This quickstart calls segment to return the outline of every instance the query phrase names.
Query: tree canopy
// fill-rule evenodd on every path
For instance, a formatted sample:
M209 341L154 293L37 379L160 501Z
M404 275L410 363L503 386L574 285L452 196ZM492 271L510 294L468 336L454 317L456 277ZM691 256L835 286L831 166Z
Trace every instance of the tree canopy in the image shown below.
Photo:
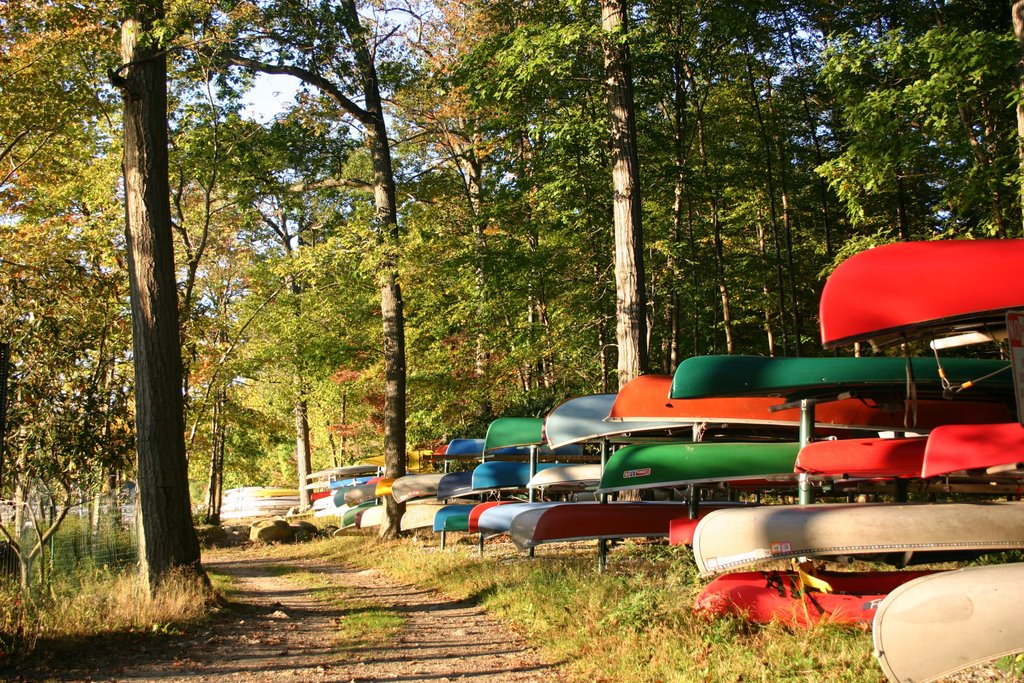
M396 4L342 0L167 0L167 15L141 39L168 57L170 193L184 371L185 424L193 502L202 500L214 454L223 453L223 484L295 485L297 436L304 415L312 469L381 454L386 449L426 448L455 437L480 436L495 416L541 415L567 397L613 390L618 382L612 167L604 58L628 46L639 169L645 331L650 370L669 371L687 355L710 353L818 355L816 304L825 274L848 251L885 241L1021 236L1021 171L1015 111L1021 95L1011 13L974 0L934 2L632 2L622 31L602 32L601 3L590 0L407 0ZM31 0L0 9L0 233L0 331L12 347L10 408L0 487L10 488L16 472L88 488L113 468L129 476L132 373L120 166L122 120L106 72L119 64L115 2ZM299 84L295 98L269 121L252 120L242 102L258 72ZM391 419L397 390L405 402L401 436ZM399 321L404 347L400 369L396 347Z

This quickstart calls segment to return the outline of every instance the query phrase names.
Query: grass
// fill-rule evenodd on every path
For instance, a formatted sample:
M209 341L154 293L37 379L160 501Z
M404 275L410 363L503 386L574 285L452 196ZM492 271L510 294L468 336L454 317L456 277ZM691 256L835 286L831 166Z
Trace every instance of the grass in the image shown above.
M657 544L626 544L614 550L607 573L597 574L593 547L564 546L543 548L532 561L506 543L489 545L483 558L467 543L453 545L444 551L406 541L382 542L373 537L354 534L314 544L307 552L331 556L343 563L361 567L374 567L398 580L436 589L455 599L477 602L544 649L548 660L561 662L564 679L582 681L809 681L878 682L884 679L872 655L870 633L861 629L826 625L797 630L777 625L756 626L739 619L708 619L695 616L690 608L701 584L688 551Z
M171 575L152 596L138 578L138 573L102 568L89 568L52 577L49 593L28 599L20 593L14 582L0 582L0 655L22 656L31 653L38 642L68 641L91 636L116 633L178 633L185 625L202 622L209 614L215 596L200 580L184 574Z

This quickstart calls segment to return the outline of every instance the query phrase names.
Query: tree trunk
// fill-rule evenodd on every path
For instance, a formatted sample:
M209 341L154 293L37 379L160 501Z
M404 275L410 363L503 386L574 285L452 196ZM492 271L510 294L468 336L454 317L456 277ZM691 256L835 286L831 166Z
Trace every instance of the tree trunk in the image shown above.
M383 252L378 280L381 299L385 375L384 440L385 477L398 478L406 474L406 371L403 303L398 278L398 251L399 235L395 183L390 149L377 74L364 29L360 23L354 0L343 0L344 20L352 42L356 65L359 71L368 119L367 136L372 160L375 218L380 248ZM406 505L395 502L391 496L385 498L385 516L379 532L382 538L398 536L400 529L400 521Z
M308 417L308 405L302 388L300 388L300 397L296 401L294 406L297 476L299 487L299 511L306 511L310 506L310 492L306 485L308 484L307 478L311 470L310 435Z
M3 472L5 460L5 445L8 386L10 347L8 343L4 342L0 344L0 491L2 491Z
M1017 67L1019 88L1024 88L1024 0L1017 0L1012 7L1012 16L1014 32L1018 42ZM1024 101L1017 100L1016 111L1018 135L1018 146L1021 171L1024 171ZM1022 224L1024 224L1024 173L1022 173L1019 198L1022 215Z
M648 370L647 321L639 174L630 57L626 36L628 11L627 0L602 0L602 27L604 34L604 59L606 83L606 100L609 119L614 203L616 305L619 387Z
M126 233L131 291L138 470L141 515L140 548L142 575L152 590L173 570L183 566L202 576L199 546L191 517L184 436L181 353L168 183L166 60L159 48L139 38L164 16L162 0L139 0L134 6L136 14L122 25L123 78L115 78L122 90L124 109L124 180L126 203Z

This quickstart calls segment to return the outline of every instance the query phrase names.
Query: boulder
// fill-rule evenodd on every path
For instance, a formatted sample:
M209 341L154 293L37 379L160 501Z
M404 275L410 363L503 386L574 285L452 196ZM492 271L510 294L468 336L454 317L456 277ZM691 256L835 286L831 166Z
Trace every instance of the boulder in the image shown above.
M312 540L318 536L320 532L318 528L314 524L304 521L297 521L292 523L291 526L294 531L294 540L297 542L306 542Z
M251 527L249 536L250 540L267 543L273 543L290 542L294 540L295 536L295 531L287 522L281 519L275 519L271 520L261 520L253 524Z

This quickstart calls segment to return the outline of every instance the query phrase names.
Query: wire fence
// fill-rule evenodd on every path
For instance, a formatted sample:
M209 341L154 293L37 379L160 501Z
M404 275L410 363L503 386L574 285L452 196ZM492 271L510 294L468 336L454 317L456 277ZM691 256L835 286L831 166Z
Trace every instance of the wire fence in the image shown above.
M123 487L117 491L82 500L71 508L56 532L52 535L33 562L29 580L35 582L42 576L70 575L87 569L117 569L131 566L138 562L134 487ZM7 500L0 504L0 522L18 542L24 554L30 551L39 541L37 528L45 532L59 515L57 504L44 486L32 487L22 503ZM0 544L0 574L17 577L19 570L18 559L9 542L5 540Z

